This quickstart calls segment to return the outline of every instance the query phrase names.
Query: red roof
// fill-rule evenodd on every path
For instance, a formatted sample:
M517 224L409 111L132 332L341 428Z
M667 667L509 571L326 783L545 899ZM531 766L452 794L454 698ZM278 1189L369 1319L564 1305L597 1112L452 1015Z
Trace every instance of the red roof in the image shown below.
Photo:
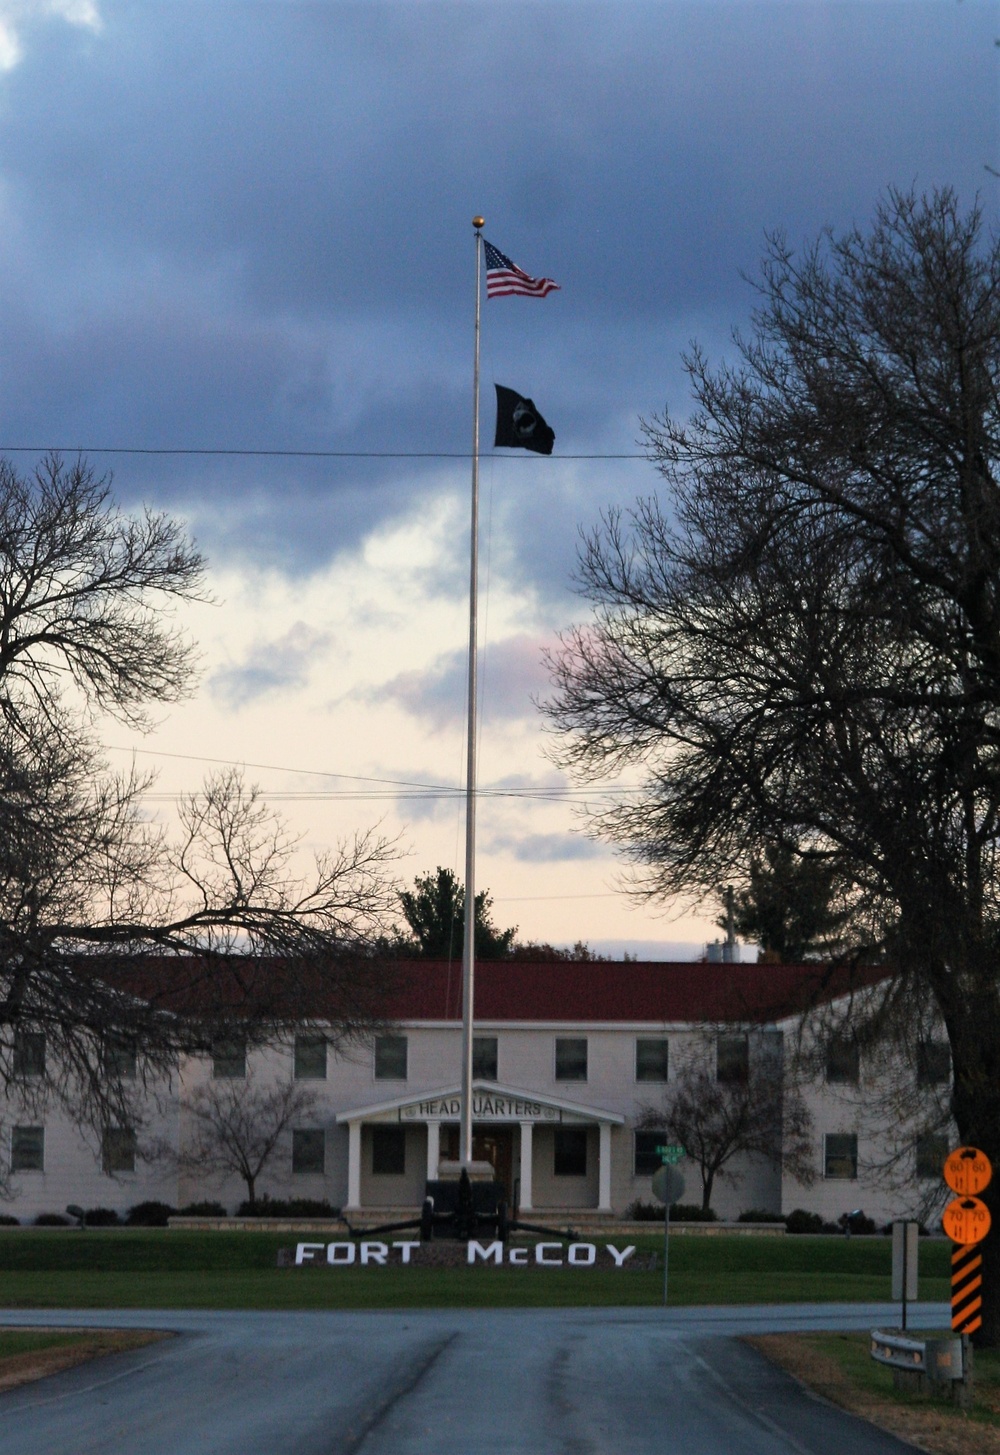
M482 961L476 964L474 1010L476 1021L617 1022L771 1022L885 978L886 969L797 965L660 962ZM405 979L387 1006L387 1017L401 1021L456 1020L461 1017L462 970L460 962L414 961L400 966Z

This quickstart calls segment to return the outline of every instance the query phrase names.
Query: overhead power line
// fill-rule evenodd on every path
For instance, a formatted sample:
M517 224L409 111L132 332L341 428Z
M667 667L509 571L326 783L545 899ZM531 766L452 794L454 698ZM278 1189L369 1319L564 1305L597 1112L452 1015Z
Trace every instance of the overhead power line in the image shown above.
M464 797L464 786L339 772L180 753L118 745L107 745L109 750L178 760L293 774L302 776L334 778L353 783L384 785L386 791L349 789L342 790L268 791L267 798L277 801L367 801L409 799L450 799ZM611 784L600 787L563 786L554 784L523 788L487 787L476 790L479 797L521 799L556 802L642 791L640 785ZM147 801L174 801L184 793L154 790L141 796Z
M0 445L0 455L13 453L154 456L283 458L328 459L441 459L470 460L472 456L470 451L374 451L234 448L143 447L62 445ZM566 460L649 460L648 455L641 453L567 453L550 457ZM518 453L489 455L490 460L509 460L523 463L539 457Z

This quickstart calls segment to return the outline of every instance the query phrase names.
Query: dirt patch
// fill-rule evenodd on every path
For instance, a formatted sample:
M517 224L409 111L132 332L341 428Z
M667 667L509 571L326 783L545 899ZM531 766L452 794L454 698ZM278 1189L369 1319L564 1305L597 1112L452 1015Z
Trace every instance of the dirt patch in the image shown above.
M955 1407L920 1403L906 1406L859 1387L835 1359L816 1347L807 1335L782 1335L747 1336L744 1341L799 1380L818 1395L934 1455L1000 1455L1000 1429L971 1418Z
M90 1360L110 1354L130 1351L173 1336L165 1331L121 1330L85 1330L70 1342L0 1357L0 1393L65 1370ZM29 1332L71 1334L77 1331L58 1329L45 1330L34 1328Z

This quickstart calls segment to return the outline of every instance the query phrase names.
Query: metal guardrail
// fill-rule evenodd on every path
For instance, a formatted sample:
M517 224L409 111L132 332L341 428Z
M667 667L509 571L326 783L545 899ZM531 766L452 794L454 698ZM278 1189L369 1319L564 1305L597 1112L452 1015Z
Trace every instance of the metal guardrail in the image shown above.
M870 1356L878 1362L893 1368L921 1375L936 1383L947 1383L966 1379L965 1352L962 1336L943 1336L938 1338L916 1339L892 1331L872 1330Z

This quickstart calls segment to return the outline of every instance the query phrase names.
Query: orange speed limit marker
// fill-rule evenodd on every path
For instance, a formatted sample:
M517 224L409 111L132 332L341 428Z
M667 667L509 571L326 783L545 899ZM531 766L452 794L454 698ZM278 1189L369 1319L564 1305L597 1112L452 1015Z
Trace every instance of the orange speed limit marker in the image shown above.
M991 1180L992 1168L989 1158L980 1149L970 1146L963 1146L950 1153L944 1164L944 1178L949 1188L960 1197L974 1197L984 1190Z
M989 1210L981 1200L975 1197L953 1199L946 1207L942 1216L942 1226L945 1233L953 1242L964 1245L979 1243L990 1232L991 1218Z

